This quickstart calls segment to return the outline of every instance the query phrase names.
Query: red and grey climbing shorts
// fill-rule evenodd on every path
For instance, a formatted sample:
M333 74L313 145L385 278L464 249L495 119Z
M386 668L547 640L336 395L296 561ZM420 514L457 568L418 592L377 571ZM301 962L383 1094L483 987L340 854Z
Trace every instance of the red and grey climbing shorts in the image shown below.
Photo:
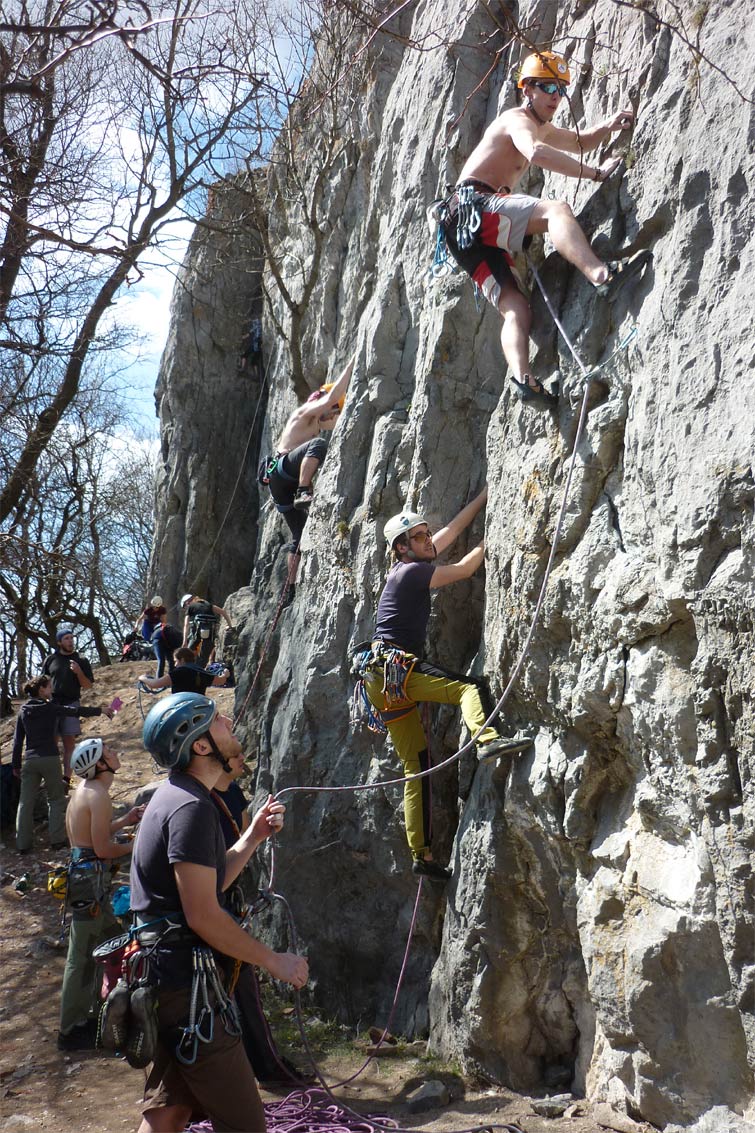
M522 194L477 193L477 203L481 211L481 221L473 246L461 252L456 243L456 194L449 200L449 222L443 227L449 251L453 257L480 288L486 300L497 308L502 286L506 284L518 285L511 269L512 254L521 250L531 214L539 199Z

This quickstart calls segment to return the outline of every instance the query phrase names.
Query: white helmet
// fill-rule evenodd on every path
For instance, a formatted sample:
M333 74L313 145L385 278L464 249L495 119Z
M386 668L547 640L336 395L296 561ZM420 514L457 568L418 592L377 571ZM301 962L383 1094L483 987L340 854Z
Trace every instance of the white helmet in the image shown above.
M396 539L401 535L407 533L412 529L422 523L427 523L426 518L417 513L409 511L405 511L390 518L386 523L384 527L384 536L390 547L392 547Z
M103 755L103 742L101 738L89 738L77 744L73 751L71 759L71 768L80 778L89 779L94 776L96 765Z
M163 602L161 595L156 595L151 598L150 603L151 607L156 608L162 606Z
M188 604L193 598L193 594L189 593L183 595L180 601L180 605L182 608Z

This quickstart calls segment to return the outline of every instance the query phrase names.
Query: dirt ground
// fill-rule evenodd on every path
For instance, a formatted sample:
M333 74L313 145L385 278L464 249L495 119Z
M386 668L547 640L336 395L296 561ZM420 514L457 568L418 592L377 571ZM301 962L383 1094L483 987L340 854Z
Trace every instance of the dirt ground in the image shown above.
M65 854L51 854L44 821L37 826L34 850L22 856L15 852L12 832L4 831L0 893L2 925L2 965L0 969L0 1117L4 1133L26 1133L39 1129L51 1133L116 1133L137 1128L143 1075L119 1059L98 1053L62 1054L56 1047L59 993L65 959L65 944L60 941L60 902L45 891L48 869L65 861ZM601 1111L576 1098L562 1117L548 1118L535 1113L538 1100L468 1080L424 1056L424 1050L413 1043L409 1051L374 1059L353 1085L339 1089L336 1097L363 1113L387 1113L405 1129L448 1131L513 1124L524 1133L597 1133L605 1128L638 1132L645 1128L619 1116L609 1121ZM84 697L87 704L109 704L117 694L124 703L116 717L81 721L84 734L102 734L122 755L123 766L112 788L115 805L130 805L139 787L156 779L154 767L140 745L141 719L135 686L136 675L149 670L149 665L130 663L95 670L96 684ZM320 1070L328 1082L337 1082L354 1073L365 1060L364 1040L342 1031L338 1043L315 1048ZM450 1104L422 1114L410 1114L405 1099L410 1092L430 1078L442 1078L450 1094ZM9 760L14 719L0 721L0 749L4 763ZM233 714L233 690L215 690L214 695L228 714ZM282 1049L301 1067L308 1066L304 1052L284 1045ZM24 895L15 890L14 882L27 873L30 885ZM285 1096L285 1092L263 1091L263 1101L272 1102ZM145 711L154 703L152 697L143 697Z

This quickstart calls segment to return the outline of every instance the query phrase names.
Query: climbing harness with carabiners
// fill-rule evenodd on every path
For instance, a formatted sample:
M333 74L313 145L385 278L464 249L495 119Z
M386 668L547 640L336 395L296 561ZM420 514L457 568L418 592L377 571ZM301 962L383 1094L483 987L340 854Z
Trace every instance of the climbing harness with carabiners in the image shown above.
M418 661L416 656L381 641L375 641L368 648L359 648L354 655L351 672L357 679L352 697L350 718L353 727L363 724L370 730L380 734L386 734L386 724L399 720L414 710L416 702L407 695L406 685ZM367 694L365 678L382 673L383 678L381 690L384 704L378 710L373 706Z
M215 1015L219 1018L228 1034L234 1037L241 1037L241 1024L237 1008L231 993L227 992L220 977L212 950L196 946L192 951L192 981L188 1022L182 1031L175 1049L176 1058L181 1064L189 1066L196 1062L200 1043L208 1044L213 1041Z
M479 195L472 184L462 184L456 188L457 206L456 220L457 224L456 240L459 251L464 251L470 248L475 241L482 219L482 213L479 201Z

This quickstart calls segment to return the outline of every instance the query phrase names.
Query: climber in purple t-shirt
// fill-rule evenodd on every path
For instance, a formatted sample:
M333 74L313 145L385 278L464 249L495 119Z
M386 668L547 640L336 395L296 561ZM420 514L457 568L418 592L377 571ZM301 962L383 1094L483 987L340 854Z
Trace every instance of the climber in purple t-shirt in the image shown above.
M406 511L388 520L383 531L396 559L379 600L373 646L374 661L364 672L365 689L370 700L383 718L407 776L429 769L427 742L416 703L426 701L459 705L466 725L476 739L478 759L487 761L524 750L533 743L530 737L504 738L491 726L485 726L486 716L478 684L423 660L424 644L431 607L430 591L471 577L484 561L484 540L454 564L436 566L435 560L472 522L487 502L486 487L447 525L433 535L422 515ZM446 882L451 872L434 861L430 846L430 777L405 782L404 807L407 839L413 856L413 873ZM408 672L399 701L386 699L386 657L392 649L391 660L403 656Z

